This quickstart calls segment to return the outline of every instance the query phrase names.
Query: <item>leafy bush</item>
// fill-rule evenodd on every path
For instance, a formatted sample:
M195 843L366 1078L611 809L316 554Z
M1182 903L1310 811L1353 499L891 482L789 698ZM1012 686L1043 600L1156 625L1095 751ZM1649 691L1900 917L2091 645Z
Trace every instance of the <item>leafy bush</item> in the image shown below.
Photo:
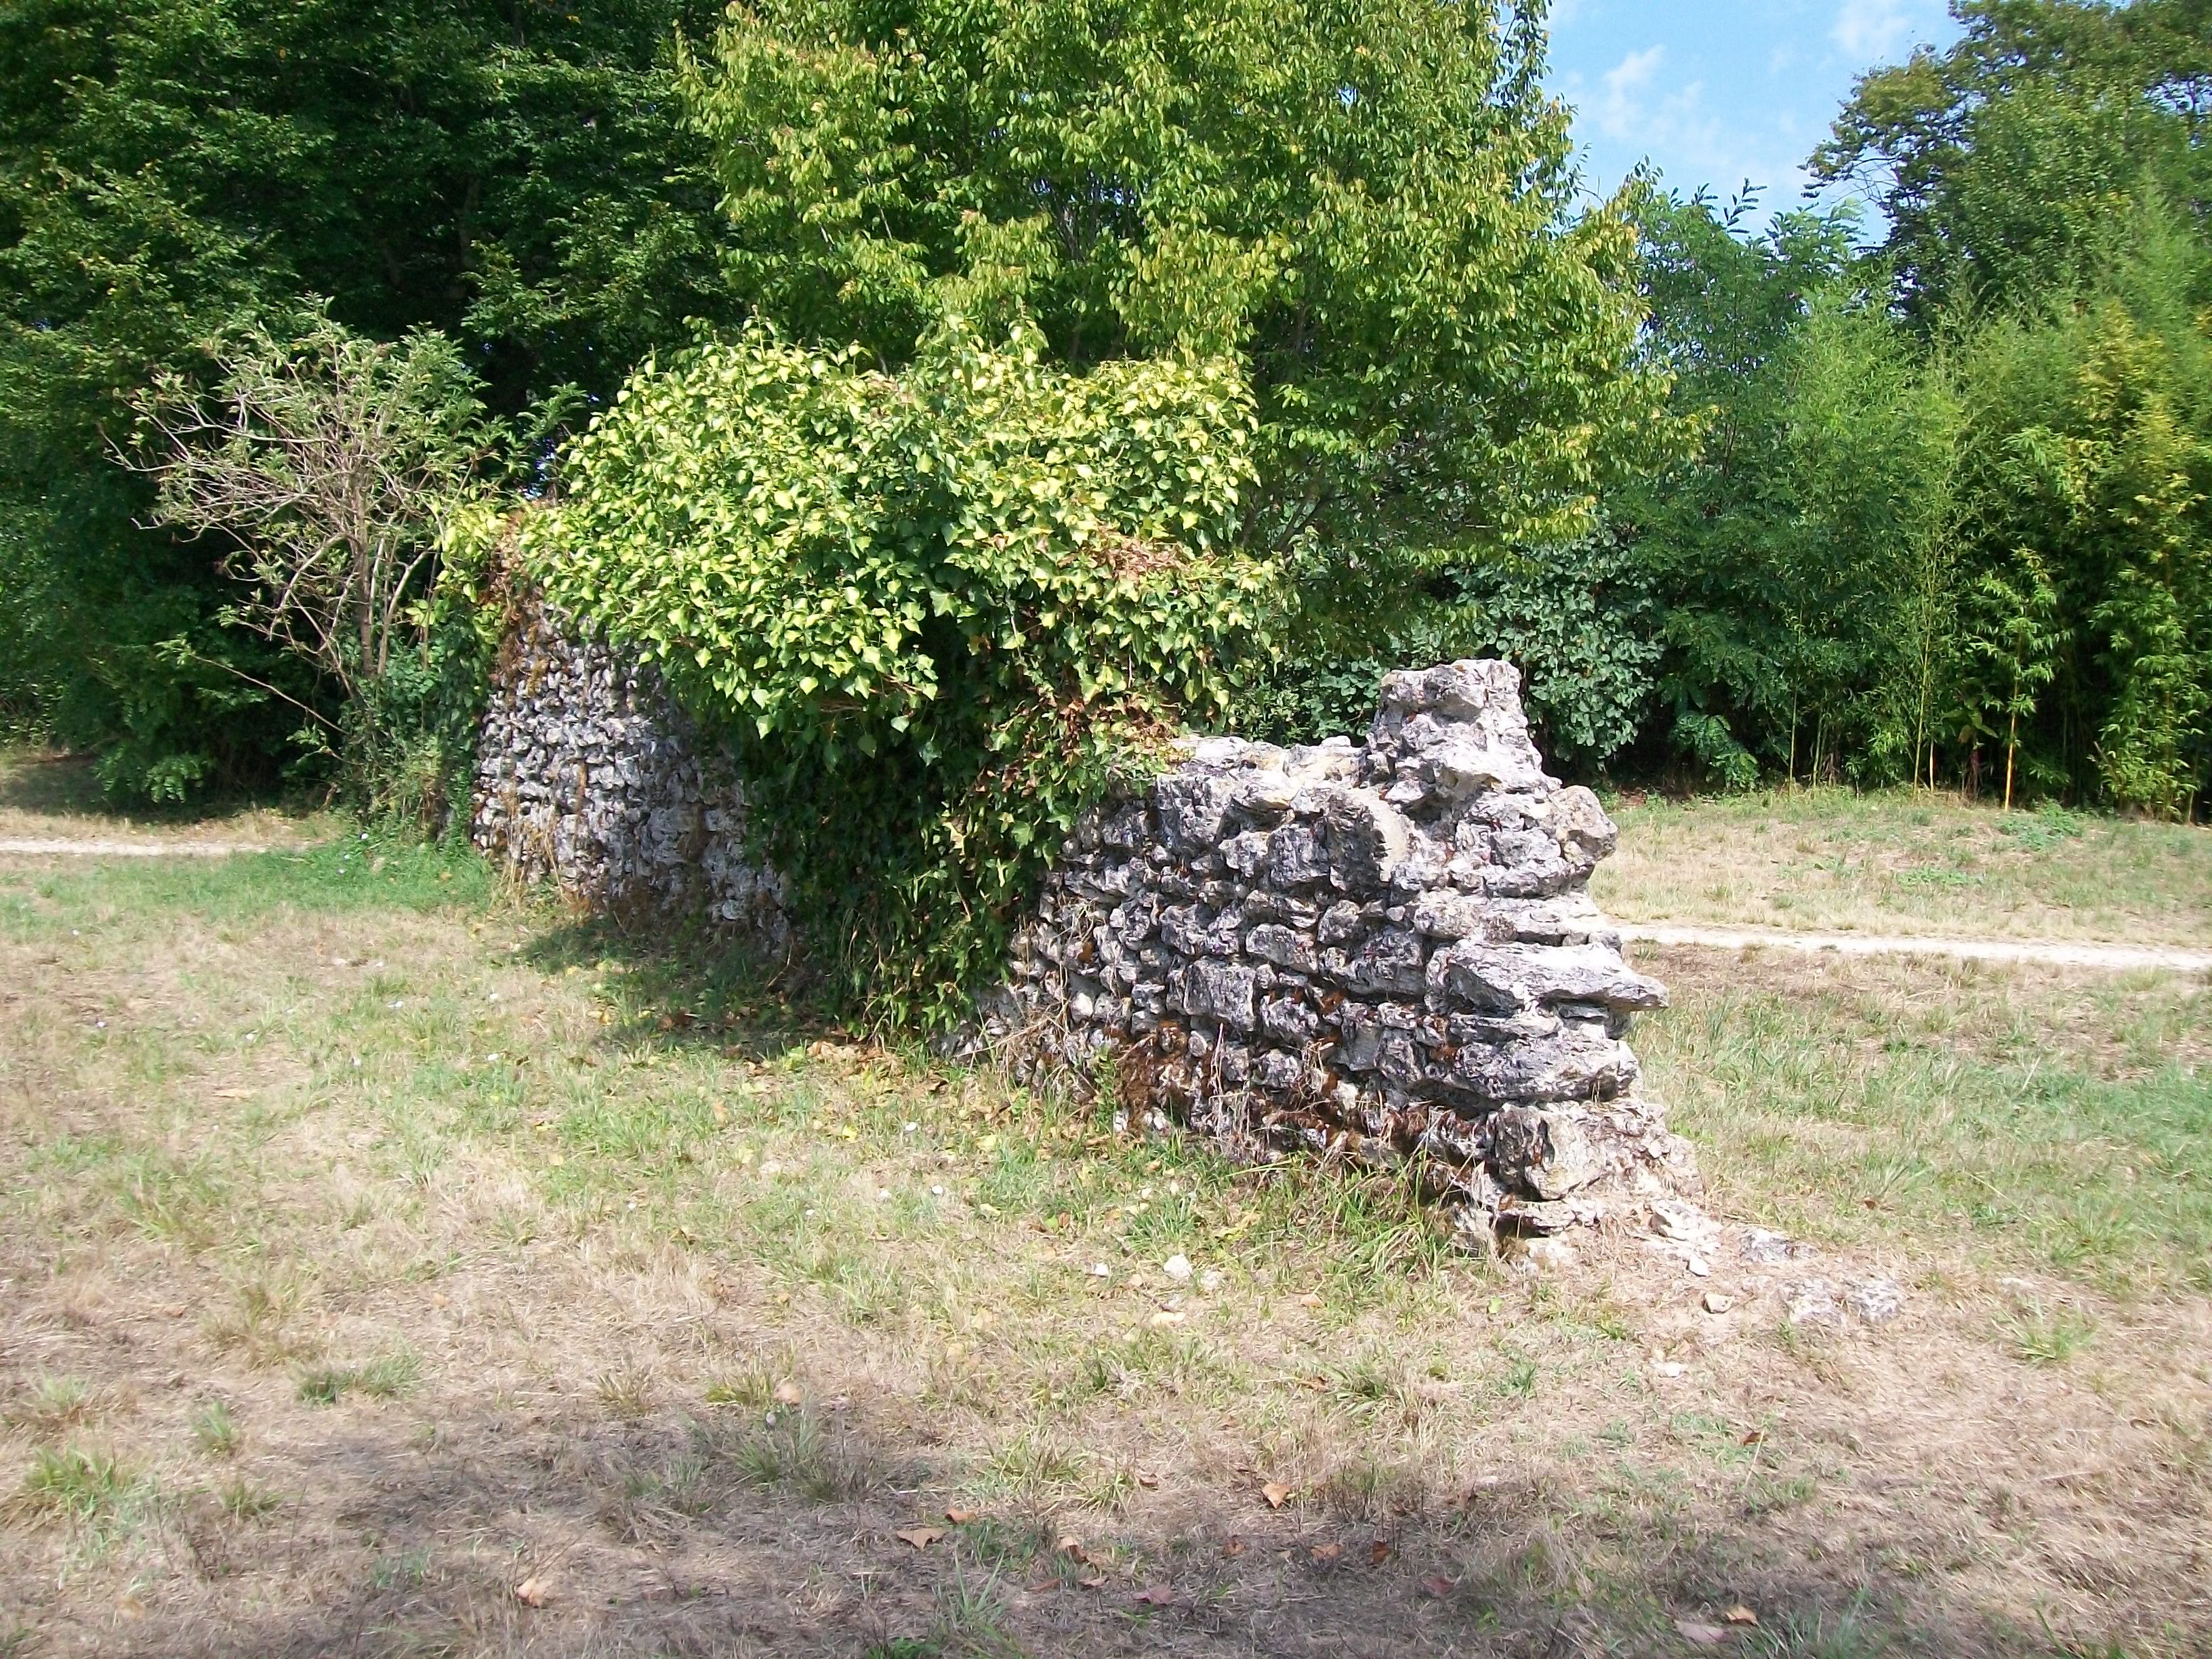
M1406 602L1389 617L1329 626L1330 607L1317 605L1307 613L1312 626L1240 698L1239 721L1257 736L1303 743L1363 728L1372 714L1382 675L1395 669L1471 657L1501 657L1520 668L1531 720L1547 757L1572 770L1601 769L1635 740L1655 692L1654 670L1661 655L1650 589L1633 552L1608 533L1561 546L1465 562L1431 577L1426 602Z
M969 988L1000 966L1011 917L1081 811L1117 769L1158 755L1179 718L1220 714L1233 659L1262 648L1277 597L1273 566L1236 550L1242 499L1251 481L1252 401L1239 370L1226 360L1110 362L1082 377L1048 367L1028 331L993 349L953 325L896 376L866 369L857 351L820 352L783 343L762 326L643 369L565 459L566 499L526 532L526 560L550 599L660 666L681 702L735 744L750 784L753 830L847 992L890 1020L951 1018Z
M306 720L295 741L336 760L338 787L365 811L441 823L451 774L465 767L485 659L480 630L441 588L440 556L483 535L458 538L442 528L470 509L477 465L496 435L483 421L475 377L444 336L418 330L394 346L361 337L313 310L286 337L257 326L207 343L213 386L166 370L140 396L140 467L156 479L155 519L216 549L234 596L218 620L259 638L311 670L325 697L300 698L239 672L248 687L279 696Z

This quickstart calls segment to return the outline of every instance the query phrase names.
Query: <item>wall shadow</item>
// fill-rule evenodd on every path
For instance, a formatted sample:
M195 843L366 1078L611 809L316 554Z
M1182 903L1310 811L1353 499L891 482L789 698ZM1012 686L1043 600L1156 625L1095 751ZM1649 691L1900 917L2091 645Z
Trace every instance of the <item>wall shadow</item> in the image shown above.
M1577 1553L1607 1547L1602 1528L1577 1541L1562 1524L1577 1501L1534 1479L1505 1482L1434 1514L1358 1524L1291 1507L1270 1515L1248 1493L1163 1491L1139 1503L1080 1559L1058 1552L1049 1512L1011 1501L956 1525L928 1450L872 1430L864 1412L707 1412L620 1418L592 1409L523 1414L478 1401L444 1416L430 1449L400 1414L333 1425L322 1443L292 1449L316 1478L311 1513L241 1528L203 1506L177 1522L205 1592L195 1607L152 1613L103 1651L188 1659L308 1659L308 1656L849 1656L851 1659L920 1659L936 1655L1482 1656L1521 1659L1723 1651L1838 1659L1882 1653L1973 1656L2054 1651L1958 1607L1929 1608L1925 1585L1848 1583L1817 1563L1782 1554L1751 1525L1655 1542L1632 1583L1587 1580ZM1701 1645L1683 1637L1674 1618L1709 1620L1738 1601L1759 1608L1762 1624ZM919 1547L896 1534L924 1523L943 1532Z

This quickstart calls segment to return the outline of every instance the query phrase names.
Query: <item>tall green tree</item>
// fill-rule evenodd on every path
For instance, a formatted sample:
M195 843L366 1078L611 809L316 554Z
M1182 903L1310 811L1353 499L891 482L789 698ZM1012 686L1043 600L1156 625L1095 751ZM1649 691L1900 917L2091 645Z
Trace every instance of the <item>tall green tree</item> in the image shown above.
M1700 429L1696 453L1616 492L1611 508L1654 595L1663 647L1658 688L1668 746L1733 784L1747 784L1765 768L1790 772L1872 757L1878 732L1896 730L1899 688L1908 655L1925 660L1928 604L1942 585L1929 575L1941 544L1931 513L1943 477L1942 411L1907 337L1887 313L1880 272L1856 265L1850 214L1786 213L1754 232L1748 195L1726 206L1702 196L1656 203L1645 219L1644 279L1652 313L1644 349L1672 376L1678 413ZM1907 718L1903 747L1917 750Z
M716 194L670 92L678 27L703 33L720 10L704 0L617 0L578 9L471 0L9 0L0 6L0 625L65 737L100 745L118 786L174 796L223 776L267 775L292 720L253 678L312 700L323 688L217 617L224 594L206 555L163 532L143 530L149 492L112 463L131 392L164 371L204 368L195 344L243 319L281 325L312 295L342 324L384 340L430 326L455 340L495 413L550 428L610 393L637 356L684 334L686 317L738 314L721 273Z
M1948 307L2001 305L2033 298L2099 268L2124 247L2130 204L2153 196L2203 216L2212 198L2212 0L2139 0L2123 5L2090 0L1953 0L1963 36L1945 51L1923 46L1907 63L1865 76L1812 161L1816 177L1856 184L1880 204L1891 226L1886 246L1906 298L1926 325Z
M789 333L823 343L857 341L896 363L947 313L994 329L1024 313L1068 365L1168 352L1241 354L1249 362L1261 423L1247 540L1267 550L1330 549L1340 570L1364 556L1363 604L1392 590L1377 551L1510 544L1571 536L1589 527L1600 490L1639 465L1660 430L1658 380L1637 367L1632 191L1586 212L1577 205L1565 109L1543 92L1542 8L1425 0L1115 0L1077 5L1060 0L766 0L738 11L688 70L685 91L725 193L744 292Z

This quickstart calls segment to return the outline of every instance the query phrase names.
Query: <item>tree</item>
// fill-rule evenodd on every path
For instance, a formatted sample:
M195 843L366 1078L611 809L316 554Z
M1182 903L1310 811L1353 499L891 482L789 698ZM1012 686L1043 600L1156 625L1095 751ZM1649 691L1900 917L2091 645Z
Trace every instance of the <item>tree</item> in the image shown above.
M2056 678L2063 636L2057 625L2058 594L2045 562L2032 548L2021 547L2002 566L1982 571L1961 599L1961 670L1950 726L1961 746L1977 753L1980 742L2002 738L2006 752L2002 804L2008 811L2014 804L2021 723L2037 714L2039 694Z
M222 616L307 665L343 698L339 717L286 697L346 744L349 782L373 802L380 770L407 734L392 730L386 688L405 647L427 647L428 599L435 580L440 525L465 504L493 435L482 422L474 378L448 340L417 331L394 347L366 339L317 314L289 338L258 328L209 344L215 387L206 396L179 371L164 372L138 398L138 453L130 462L157 480L154 520L192 539L213 539L223 549L218 566L240 589Z
M1370 618L1402 586L1373 562L1379 549L1454 550L1551 542L1589 529L1599 493L1664 442L1658 379L1635 366L1634 191L1579 212L1565 109L1543 94L1541 9L1413 0L1121 0L1079 7L1036 0L981 8L933 0L768 0L737 12L685 73L691 116L709 143L735 234L731 265L746 297L794 337L835 346L857 341L895 365L946 314L994 328L1028 317L1055 360L1076 367L1164 352L1240 353L1249 360L1261 423L1244 533L1255 548L1331 550Z
M1879 203L1891 226L1886 250L1921 321L1930 325L1946 306L2005 304L2032 298L2094 270L2124 244L2130 204L2149 194L2204 214L2212 196L2212 0L2138 0L2128 5L2091 0L1955 0L1952 9L1966 32L1948 50L1921 47L1907 64L1866 75L1812 161L1817 178L1856 182Z
M308 294L326 295L337 322L384 341L428 326L454 340L495 414L519 420L524 467L544 459L529 434L550 435L609 395L646 350L686 338L690 316L735 320L740 310L722 277L717 195L671 90L677 28L703 33L720 10L708 0L623 0L571 9L472 0L400 0L369 7L322 0L17 0L0 8L0 653L34 665L43 708L67 739L100 750L104 775L127 793L179 796L225 780L268 779L286 751L295 713L240 672L334 713L316 676L218 616L232 597L203 557L165 529L146 530L151 487L112 464L137 391L165 370L192 371L197 341L256 320L280 329Z

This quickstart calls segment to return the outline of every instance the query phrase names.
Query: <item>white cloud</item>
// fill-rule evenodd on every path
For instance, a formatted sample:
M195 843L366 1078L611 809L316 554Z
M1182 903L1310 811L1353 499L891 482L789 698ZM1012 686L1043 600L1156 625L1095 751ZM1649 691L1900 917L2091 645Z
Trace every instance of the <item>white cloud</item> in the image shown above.
M1740 98L1722 99L1723 110L1709 104L1702 79L1675 83L1666 76L1667 48L1657 45L1627 55L1601 76L1594 96L1584 98L1578 78L1569 76L1565 90L1593 131L1621 149L1650 157L1661 165L1665 185L1685 189L1705 182L1729 194L1747 179L1767 186L1762 204L1771 209L1792 204L1806 180L1801 163L1811 143L1792 113L1779 108L1754 109Z
M1844 0L1831 33L1832 41L1847 55L1860 64L1897 61L1910 40L1925 37L1943 16L1943 8L1927 0Z
M1610 137L1625 141L1636 141L1650 119L1643 98L1665 59L1666 47L1656 45L1642 52L1631 53L1604 76L1605 99L1596 115L1601 128Z

